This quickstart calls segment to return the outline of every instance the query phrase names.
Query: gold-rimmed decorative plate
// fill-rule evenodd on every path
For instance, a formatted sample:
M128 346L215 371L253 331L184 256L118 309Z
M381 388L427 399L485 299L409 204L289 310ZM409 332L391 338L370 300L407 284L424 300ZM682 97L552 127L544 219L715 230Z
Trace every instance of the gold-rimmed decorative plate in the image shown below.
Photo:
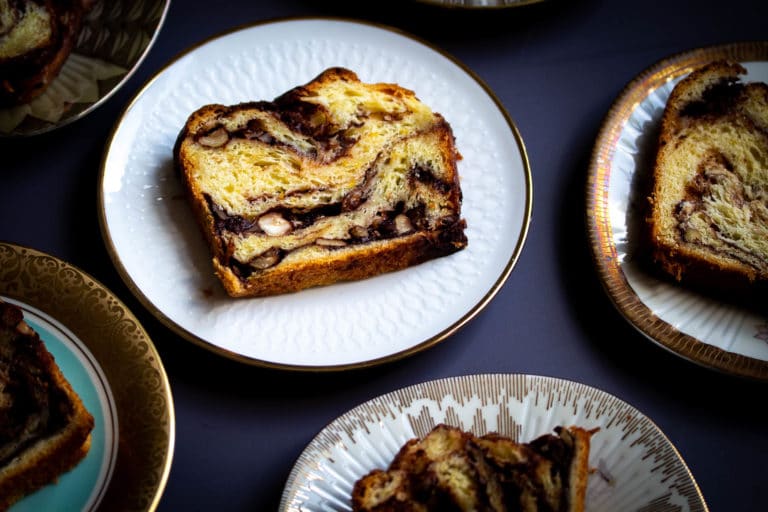
M175 423L172 396L164 368L154 345L137 319L118 298L92 277L64 261L33 249L8 243L0 243L0 298L21 308L28 323L38 332L64 374L95 419L91 448L83 461L57 481L24 498L12 507L13 512L48 510L98 510L151 511L157 508L170 471L175 435Z
M72 52L65 62L59 74L40 97L27 104L0 109L0 137L20 137L37 135L62 127L83 117L103 104L131 77L149 52L163 24L171 0L97 0L84 20L82 28Z
M520 254L527 235L532 206L532 177L522 138L507 112L489 88L466 66L415 37L387 27L340 18L299 18L273 20L221 34L183 53L146 84L123 113L108 142L103 161L99 191L100 222L107 249L123 279L145 307L179 335L218 354L250 364L297 370L327 371L374 365L402 358L445 340L479 313L504 284ZM462 213L467 223L468 247L457 253L410 268L356 282L348 282L273 297L238 299L228 297L213 273L209 251L191 213L173 165L173 145L189 114L206 103L233 104L260 99L271 100L287 89L305 83L330 66L347 66L366 82L395 82L414 91L419 98L451 123L462 158L458 164L463 196Z
M714 297L662 279L650 272L639 256L638 233L642 220L647 179L652 168L660 119L668 97L677 82L697 67L716 59L728 59L740 62L749 70L745 80L768 82L768 42L755 41L700 48L674 55L655 64L641 73L626 86L612 105L599 132L590 163L587 187L587 228L594 261L604 288L620 313L650 340L687 360L718 371L764 381L768 380L768 314L718 300Z
M386 469L401 446L409 439L425 436L436 424L445 423L479 435L496 432L520 442L527 442L562 425L575 425L588 429L600 429L592 436L589 464L594 470L589 475L585 506L586 511L642 510L648 512L706 512L708 508L699 487L679 452L653 421L628 403L601 390L576 382L550 377L520 374L480 374L445 378L417 384L376 397L352 409L331 422L316 435L298 457L287 479L279 508L279 512L322 511L351 511L351 493L355 481L375 468Z

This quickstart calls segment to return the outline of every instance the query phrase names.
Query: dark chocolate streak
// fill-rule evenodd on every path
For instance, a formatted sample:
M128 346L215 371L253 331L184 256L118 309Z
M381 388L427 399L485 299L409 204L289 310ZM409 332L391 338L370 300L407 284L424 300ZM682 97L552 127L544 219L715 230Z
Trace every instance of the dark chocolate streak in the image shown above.
M743 84L729 79L725 79L708 88L703 92L700 100L690 102L684 106L681 111L681 115L695 118L709 116L720 116L728 113L736 103L744 88Z
M433 169L426 165L417 165L412 168L408 174L409 180L414 180L426 184L437 191L442 194L446 194L451 190L452 186L451 184L437 178L434 173Z
M336 216L343 212L349 212L358 209L367 199L376 177L375 164L366 170L364 179L360 184L344 196L341 202L305 209L275 208L261 214L273 212L280 213L285 219L290 221L294 229L300 229L311 225L320 218ZM242 216L229 214L220 206L215 203L209 195L205 193L205 198L209 209L214 218L215 228L219 234L224 231L236 234L253 233L258 233L262 232L257 223L258 219L248 219ZM436 178L431 169L426 166L415 166L408 174L410 181L416 180L426 184L443 194L450 192L451 188L450 184ZM406 213L414 226L418 229L423 229L427 227L424 223L425 216L423 204ZM317 189L288 192L287 196L310 193ZM395 206L394 213L390 219L403 212L402 204ZM256 199L261 200L268 198L264 196Z
M258 219L248 219L242 216L229 214L220 206L215 203L209 195L204 194L206 201L214 219L215 230L219 235L225 231L235 234L258 233L262 232L258 225ZM294 229L300 229L311 225L321 218L339 215L343 209L342 203L333 203L309 209L291 209L279 207L271 209L261 214L278 213L291 223Z
M242 109L254 109L269 113L292 131L310 138L314 143L313 148L306 152L300 150L292 145L281 142L272 136L261 120L252 118L244 128L229 133L230 138L240 138L248 140L258 140L271 146L277 146L294 151L303 156L328 162L335 160L345 155L358 139L347 135L347 127L336 126L328 121L330 117L324 107L300 100L302 95L292 92L279 97L274 102L262 101L245 103L228 108L222 115L222 118ZM216 125L195 136L199 138L218 129L221 125ZM356 127L362 125L362 121L350 125Z
M403 211L402 203L398 203L397 209L380 213L378 218L368 228L357 226L350 229L349 236L345 241L347 245L340 247L328 247L329 250L336 250L346 247L368 243L374 241L395 238L402 235L397 231L394 218L402 213L408 216L414 226L426 226L426 222L423 205L407 211ZM423 260L456 252L467 244L466 232L466 221L455 216L448 216L438 220L437 225L434 229L438 234L432 241L423 240L424 245L422 253ZM228 262L229 266L237 276L244 280L254 273L271 267L278 264L290 251L277 248L272 248L264 253L258 255L248 262L243 263L231 257Z
M13 404L9 407L0 409L0 466L4 466L14 457L37 440L51 435L63 426L69 410L69 401L58 388L51 385L50 378L42 372L37 363L34 338L20 334L3 342L8 344L3 349L3 358L0 362L0 379L5 392L13 397ZM15 329L15 325L10 325L7 311L1 314L4 329Z

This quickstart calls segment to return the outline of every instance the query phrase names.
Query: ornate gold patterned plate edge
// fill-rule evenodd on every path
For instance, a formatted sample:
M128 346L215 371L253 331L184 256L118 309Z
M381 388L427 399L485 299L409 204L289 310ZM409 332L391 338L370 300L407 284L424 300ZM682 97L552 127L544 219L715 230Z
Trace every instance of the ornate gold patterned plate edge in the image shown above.
M400 447L409 439L426 435L436 424L445 423L479 435L496 432L522 442L527 442L559 425L577 425L587 429L600 428L592 437L589 464L594 469L589 478L585 508L589 510L625 510L706 512L708 508L698 485L679 452L653 421L629 404L603 391L584 384L557 378L522 374L476 374L433 380L403 388L372 399L350 410L331 422L314 437L299 456L288 477L279 508L280 512L297 512L305 510L350 510L350 496L355 481L375 468L386 468Z
M595 265L604 288L617 309L632 325L653 342L687 360L720 372L768 382L768 361L742 354L734 350L727 350L702 341L663 319L640 297L629 283L625 256L618 247L614 231L618 221L610 217L618 211L609 198L611 179L615 178L614 159L620 150L619 145L622 134L641 104L651 95L664 88L671 90L675 82L699 66L716 59L729 59L743 62L768 61L768 41L745 41L693 49L670 56L652 65L638 75L625 86L610 108L599 131L590 161L586 191L586 215L587 231ZM641 135L649 135L642 133L644 128L635 127ZM649 113L645 119L653 123ZM762 335L758 331L754 337L758 338ZM644 275L643 279L654 279ZM656 108L663 108L663 103Z
M100 505L103 510L151 511L157 508L169 475L175 438L175 415L169 383L161 360L152 342L137 319L120 300L99 282L83 271L57 258L33 249L0 241L0 294L39 309L64 325L87 346L103 371L115 401L119 434L117 456L112 476Z

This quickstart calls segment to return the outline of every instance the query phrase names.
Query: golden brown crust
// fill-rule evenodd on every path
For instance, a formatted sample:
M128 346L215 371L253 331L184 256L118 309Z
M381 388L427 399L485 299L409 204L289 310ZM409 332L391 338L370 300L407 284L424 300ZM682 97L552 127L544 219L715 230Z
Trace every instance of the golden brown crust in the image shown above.
M752 166L751 159L768 148L768 118L765 113L768 102L768 86L761 83L741 84L740 77L748 72L742 65L734 62L716 61L695 70L677 84L670 95L662 117L652 178L652 190L649 197L648 240L651 256L659 269L676 280L705 286L712 289L747 289L756 282L768 280L768 255L741 242L733 244L724 229L736 229L739 221L746 228L747 221L724 220L735 216L705 220L703 205L714 198L711 191L717 188L717 203L736 212L752 208L754 222L766 222L759 220L765 207L750 207L747 203L758 205L766 179L744 170ZM727 181L731 189L724 188Z
M570 426L567 430L570 435L573 436L573 443L574 451L569 472L569 480L571 484L569 487L570 492L568 500L569 508L569 512L584 512L586 494L588 477L590 473L589 456L592 436L599 430L595 429L587 430L577 426Z
M64 411L66 416L65 424L54 432L37 439L0 468L0 510L5 510L18 500L44 486L55 482L59 476L75 467L88 453L91 442L91 432L94 426L94 420L57 365L52 355L48 352L39 336L23 319L21 310L13 305L0 301L0 328L3 333L1 337L3 343L22 343L31 347L38 366L51 390L56 390L57 401L52 406ZM5 410L1 418L7 418Z
M234 297L261 296L292 292L342 281L357 280L404 268L460 250L466 246L465 221L460 218L461 193L456 162L460 158L450 126L439 114L429 113L411 91L393 84L363 84L353 71L342 68L330 68L308 83L288 91L271 102L253 102L230 106L215 104L205 105L191 114L180 132L174 147L174 158L186 196L211 252L213 267L228 294ZM347 233L334 235L332 242L340 245L321 248L317 236L289 245L278 237L272 239L279 247L280 261L272 266L256 268L237 254L246 239L267 238L256 227L256 220L270 212L292 213L335 208L335 213L323 213L318 216L326 221L354 210L368 198L352 201L354 195L362 196L378 175L371 169L385 166L390 152L408 144L433 152L427 158L431 165L439 166L439 179L429 174L430 185L418 184L424 189L431 188L418 205L406 211L394 204L382 206L390 217L375 222L391 223L401 213L417 226L394 235L353 238ZM250 172L247 167L235 169L220 162L237 152L255 152L258 145L259 157L249 157L254 161L290 160L298 170L287 172L289 180L296 173L305 174L305 180L278 194L270 193L268 185L259 183L247 192L238 190L234 202L246 198L241 208L219 205L210 184L204 184L201 175L213 175L207 165L221 166L221 174ZM409 132L392 137L359 159L354 145L365 136L365 124L371 120L397 123L401 119L420 115ZM391 104L377 104L368 111L361 104L345 113L346 103L334 110L333 88L340 85L352 88L359 94L369 95L371 104L387 99ZM333 194L343 187L350 187L331 199L306 202L299 206L285 206L278 197L294 199L314 192ZM319 176L335 166L343 169L327 183ZM215 164L201 164L202 153L215 155ZM293 221L295 233L315 229ZM414 179L411 175L403 177L401 188L409 186ZM230 222L242 227L241 233L228 227ZM258 251L252 249L249 258L260 257ZM259 211L259 202L270 203ZM226 185L227 190L240 185Z
M464 245L463 238L464 221L460 221L450 231L446 230L439 233L417 233L407 236L362 246L349 250L337 249L335 254L327 255L320 259L288 265L272 270L267 270L244 281L235 275L231 268L221 265L218 259L213 260L215 271L231 295L236 297L263 296L300 291L307 288L332 284L337 282L359 280L385 273L403 269L461 249Z
M6 59L0 58L0 106L10 106L28 103L42 94L57 76L73 49L81 29L84 17L94 4L93 0L25 0L19 2L19 9L23 11L30 4L42 5L50 17L50 32L45 42L41 44L31 45L26 52ZM3 36L0 36L0 47L3 43Z

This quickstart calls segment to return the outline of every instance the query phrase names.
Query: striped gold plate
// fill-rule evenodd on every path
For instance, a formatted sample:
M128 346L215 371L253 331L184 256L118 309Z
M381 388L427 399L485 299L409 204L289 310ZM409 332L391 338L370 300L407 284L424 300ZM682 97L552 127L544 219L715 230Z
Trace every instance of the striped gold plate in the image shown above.
M670 441L649 418L627 403L601 390L579 383L556 378L519 374L480 374L448 378L421 383L379 396L352 409L329 424L311 441L298 458L287 480L279 510L283 512L296 512L308 510L349 511L351 493L355 481L375 468L386 468L402 445L411 438L424 436L440 422L480 435L494 431L524 443L552 431L557 425L576 425L587 429L600 428L592 437L589 465L596 470L589 475L585 507L587 511L643 510L647 512L678 511L708 511L705 500L686 464Z

